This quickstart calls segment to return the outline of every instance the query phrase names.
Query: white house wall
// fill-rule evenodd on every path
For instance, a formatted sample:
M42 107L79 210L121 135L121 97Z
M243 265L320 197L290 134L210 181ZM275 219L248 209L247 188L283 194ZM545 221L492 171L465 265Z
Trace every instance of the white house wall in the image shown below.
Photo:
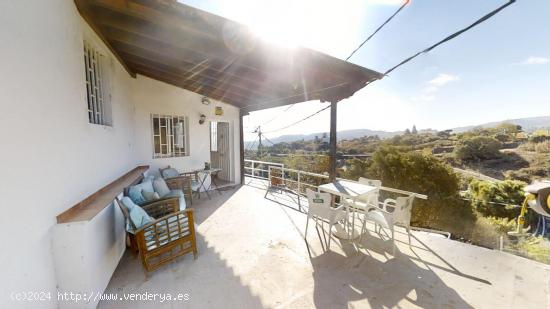
M59 306L56 293L60 287L54 266L53 248L62 247L72 237L59 236L52 246L52 234L64 233L65 227L56 226L56 216L138 165L149 164L155 169L169 164L183 171L202 167L205 161L209 161L209 124L198 125L199 115L204 113L209 121L229 121L232 133L234 180L240 179L239 158L239 121L238 110L231 106L213 101L209 106L202 105L200 95L141 76L136 79L131 78L78 14L72 0L30 1L0 1L0 138L2 142L0 154L0 210L0 230L3 236L0 264L2 268L0 284L0 308L33 307L55 308ZM118 248L123 232L115 225L108 234L99 233L100 237L94 237L94 228L103 228L119 216L113 206L109 206L85 227L76 226L76 230L86 231L82 242L87 242L80 252L95 252L87 258L90 273L99 272L95 277L78 273L78 260L58 259L58 267L67 267L57 273L62 277L74 270L74 280L86 280L88 285L98 289L105 284L120 255ZM83 54L83 38L92 41L109 59L111 70L113 127L88 124ZM150 113L188 116L189 123L190 153L188 157L168 159L152 159ZM51 300L31 303L13 300L16 292L51 292ZM222 106L225 114L220 117L214 115L214 106Z
M139 162L134 147L133 104L131 94L131 78L117 61L113 61L113 90L112 101L114 127L104 127L88 123L83 57L83 33L91 32L78 13L72 0L49 0L45 1L0 1L0 133L1 148L0 155L0 206L2 213L0 217L0 230L3 236L0 260L2 279L0 283L0 308L57 307L56 281L52 249L52 231L56 223L56 216L84 198L135 167ZM52 300L29 302L11 300L17 292L41 292L51 292Z
M233 171L233 180L240 180L239 157L239 110L234 106L212 100L210 105L201 104L202 95L172 86L168 84L139 75L133 83L135 103L135 119L136 149L140 162L151 166L153 170L169 165L181 171L188 171L205 167L204 163L210 161L210 132L209 121L222 121L229 122L232 135L230 142L233 148L232 161ZM174 158L161 158L153 159L153 145L151 127L151 114L158 114L178 116L185 116L188 120L189 156ZM215 106L223 107L223 116L215 116ZM199 124L200 114L207 116L204 124Z

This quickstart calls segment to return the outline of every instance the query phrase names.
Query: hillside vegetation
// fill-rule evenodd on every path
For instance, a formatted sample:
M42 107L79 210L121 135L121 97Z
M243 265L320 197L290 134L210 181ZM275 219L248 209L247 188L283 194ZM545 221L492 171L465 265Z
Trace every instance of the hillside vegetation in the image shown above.
M493 248L498 246L498 238L515 228L515 222L523 196L523 187L528 183L541 178L550 178L550 132L543 130L529 134L524 133L519 125L503 123L491 128L475 128L469 131L457 133L450 131L420 133L414 128L394 137L382 139L377 136L371 136L339 141L338 146L338 177L354 180L363 177L380 180L387 186L429 195L428 201L416 200L411 222L415 226L451 232L454 238ZM328 153L328 139L317 136L313 141L296 141L288 143L278 143L257 151L247 151L247 157L258 160L284 163L286 167L318 173L327 173L329 165ZM510 246L525 249L525 256L530 252L540 252L539 248L531 248L542 242L530 240L526 245L512 242ZM530 213L528 220L534 231L537 217Z

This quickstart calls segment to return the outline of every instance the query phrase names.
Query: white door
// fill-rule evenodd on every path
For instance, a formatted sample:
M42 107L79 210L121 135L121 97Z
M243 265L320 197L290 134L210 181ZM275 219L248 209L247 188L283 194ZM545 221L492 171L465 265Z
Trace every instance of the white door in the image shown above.
M229 123L225 122L211 122L211 135L211 162L213 167L220 168L221 170L218 175L221 180L231 181L231 153L229 127Z

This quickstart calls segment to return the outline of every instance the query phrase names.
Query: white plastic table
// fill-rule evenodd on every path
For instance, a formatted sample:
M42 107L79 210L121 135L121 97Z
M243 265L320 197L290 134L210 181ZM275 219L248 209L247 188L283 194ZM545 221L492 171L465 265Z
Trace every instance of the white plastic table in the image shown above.
M337 180L337 181L319 186L319 190L335 195L340 196L342 200L347 198L352 200L355 202L358 197L367 194L376 192L378 188L374 186L371 186L351 181L341 180ZM355 208L342 202L348 214L348 231L341 227L333 233L336 237L343 239L356 239L359 235L355 228ZM352 222L349 222L349 216L351 210L352 216ZM349 228L349 223L351 223L351 228Z

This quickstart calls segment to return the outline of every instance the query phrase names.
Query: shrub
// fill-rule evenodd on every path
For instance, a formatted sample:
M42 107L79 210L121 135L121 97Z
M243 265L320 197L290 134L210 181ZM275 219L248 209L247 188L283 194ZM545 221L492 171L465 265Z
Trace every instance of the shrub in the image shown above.
M541 143L550 140L550 136L546 135L534 135L529 138L529 142L534 143Z
M391 187L428 195L428 200L415 199L412 215L412 224L416 226L431 228L448 231L452 233L459 233L470 227L476 219L471 206L459 198L459 178L450 167L441 162L432 155L415 152L402 152L394 147L380 147L373 155L372 161L364 176L371 178L380 179L385 186Z
M483 181L474 179L470 182L469 189L470 196L477 211L478 211L485 216L489 216L512 219L518 216L520 209L513 205L522 205L524 198L524 194L523 189L526 184L524 182L515 180L506 180L501 182L495 183L487 181ZM499 205L501 204L508 204L506 205Z
M535 151L539 153L550 153L550 140L549 140L535 144Z
M499 149L502 147L502 143L496 139L491 137L481 136L477 136L475 137L467 138L461 141L455 149L455 154L456 158L465 161L474 161L485 160L489 159L498 158L500 155Z

